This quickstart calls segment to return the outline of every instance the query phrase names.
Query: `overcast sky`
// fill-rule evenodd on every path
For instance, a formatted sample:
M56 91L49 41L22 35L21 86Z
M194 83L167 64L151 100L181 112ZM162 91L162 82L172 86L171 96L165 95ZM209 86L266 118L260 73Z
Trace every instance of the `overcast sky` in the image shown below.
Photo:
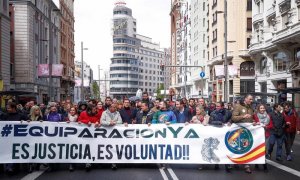
M74 8L75 12L75 60L80 61L81 59L81 41L85 42L83 46L89 49L84 51L84 59L92 68L94 72L94 79L98 79L98 65L101 65L101 69L109 71L110 59L113 55L112 48L112 31L111 33L113 12L115 0L75 0ZM165 48L170 47L170 18L169 14L170 10L170 0L126 0L127 6L133 10L133 16L137 21L137 33L146 36L151 37L154 42L160 43L161 48ZM101 78L104 77L102 70L101 74Z

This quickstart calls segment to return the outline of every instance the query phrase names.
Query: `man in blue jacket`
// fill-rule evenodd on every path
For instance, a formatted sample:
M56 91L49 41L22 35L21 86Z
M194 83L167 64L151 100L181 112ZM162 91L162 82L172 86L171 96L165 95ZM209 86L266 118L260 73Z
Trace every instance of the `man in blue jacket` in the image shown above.
M183 100L179 100L181 101L176 101L176 109L173 111L176 117L177 121L177 123L184 123L189 122L188 114L188 110L189 109L185 108L185 104Z

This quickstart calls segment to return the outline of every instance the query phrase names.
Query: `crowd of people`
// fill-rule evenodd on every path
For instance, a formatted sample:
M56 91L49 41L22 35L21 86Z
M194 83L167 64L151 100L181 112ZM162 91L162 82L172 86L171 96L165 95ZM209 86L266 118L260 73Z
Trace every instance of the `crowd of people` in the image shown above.
M146 124L149 126L152 124L165 124L167 125L176 123L193 124L199 124L205 126L209 125L214 126L229 126L233 123L250 123L254 126L260 125L265 128L266 146L266 159L272 159L273 146L277 144L276 154L274 159L278 161L282 161L283 157L288 161L292 161L292 150L293 144L296 134L299 134L300 130L298 115L291 103L287 102L280 104L274 104L272 109L267 108L264 104L258 104L255 108L252 106L253 96L249 95L245 96L244 100L238 102L226 104L220 102L207 104L204 99L189 99L183 98L174 102L170 100L163 101L160 99L150 100L147 92L143 92L141 100L131 101L125 98L121 101L106 96L105 102L95 100L91 100L74 104L69 100L58 102L50 102L47 106L43 104L36 105L34 101L30 101L23 106L12 101L8 102L5 110L0 115L0 121L40 121L76 123L80 123L95 127L106 126L113 126L118 124L122 124L126 126L129 124ZM5 172L14 175L16 164L4 164ZM28 164L28 171L30 172L39 168L41 164ZM249 165L245 165L245 173L252 173ZM226 172L230 172L233 167L229 165L225 165ZM91 168L92 164L86 163L85 167L88 172ZM74 164L69 164L69 171L74 171ZM47 164L48 170L52 170L54 164ZM117 164L112 164L112 169L117 169ZM263 167L266 172L269 171L265 163ZM286 156L283 156L283 145L285 149ZM215 169L219 169L219 165L215 165ZM254 168L258 168L257 164ZM199 169L203 169L202 165Z

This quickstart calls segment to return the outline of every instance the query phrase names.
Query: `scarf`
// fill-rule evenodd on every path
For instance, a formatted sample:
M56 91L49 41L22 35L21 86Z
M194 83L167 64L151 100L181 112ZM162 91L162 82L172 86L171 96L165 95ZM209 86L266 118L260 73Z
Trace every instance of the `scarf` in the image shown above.
M259 122L265 125L268 125L270 121L270 117L268 116L267 112L262 113L264 114L258 113L257 112L257 116L259 120Z
M68 114L68 118L70 122L77 122L78 115L77 117L77 115L71 116L73 115Z

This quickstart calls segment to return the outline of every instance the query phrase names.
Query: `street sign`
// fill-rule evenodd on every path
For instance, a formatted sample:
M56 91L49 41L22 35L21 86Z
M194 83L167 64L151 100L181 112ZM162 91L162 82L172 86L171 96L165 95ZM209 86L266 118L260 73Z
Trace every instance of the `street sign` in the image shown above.
M205 72L201 72L200 75L201 78L205 77Z

